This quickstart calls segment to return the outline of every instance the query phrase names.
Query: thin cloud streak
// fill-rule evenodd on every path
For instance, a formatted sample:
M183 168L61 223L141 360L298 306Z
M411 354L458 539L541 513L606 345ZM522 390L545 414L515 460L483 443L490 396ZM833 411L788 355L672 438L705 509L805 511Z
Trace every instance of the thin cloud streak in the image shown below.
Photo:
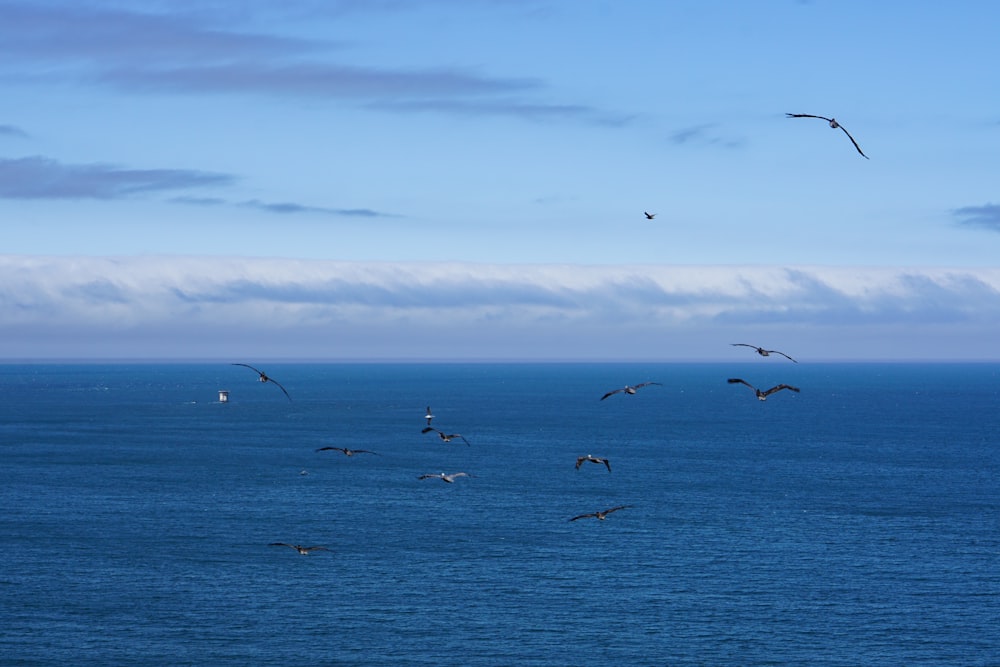
M103 164L68 164L40 156L11 159L0 159L0 198L13 199L113 199L129 197L140 193L232 184L234 180L230 175L182 169L129 169Z
M1000 320L1000 269L697 266L657 267L334 262L251 258L140 257L132 258L67 258L0 256L0 336L8 342L6 355L64 357L104 355L166 358L227 356L234 347L277 358L498 358L663 359L724 355L730 338L751 336L793 343L799 354L818 356L870 355L878 358L921 357L996 358L993 341Z
M181 196L170 198L168 202L192 206L208 207L229 206L247 208L280 215L315 214L342 217L375 218L393 218L401 216L385 213L366 208L336 208L306 205L293 202L266 202L254 199L239 202L235 202L216 197L204 197Z
M959 208L953 212L961 225L966 226L983 228L995 231L1000 231L1000 205L989 203L982 206L974 206Z
M0 136L10 136L20 138L27 138L28 134L18 126L4 124L0 126Z

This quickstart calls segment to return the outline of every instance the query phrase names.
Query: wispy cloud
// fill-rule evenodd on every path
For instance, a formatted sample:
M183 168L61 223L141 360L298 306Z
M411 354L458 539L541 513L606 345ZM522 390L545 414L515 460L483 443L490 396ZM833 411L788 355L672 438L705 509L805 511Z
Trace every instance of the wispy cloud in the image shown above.
M953 213L961 225L985 228L996 231L1000 231L1000 205L988 203L987 205L957 208Z
M643 267L536 265L523 266L416 263L360 263L266 259L166 257L112 258L0 257L0 336L7 342L5 355L68 356L107 354L141 356L225 356L240 348L271 357L540 358L685 358L723 355L734 336L794 343L795 351L805 356L916 357L996 357L993 340L1000 321L1000 269L979 270L799 267Z
M17 126L4 124L0 124L0 136L9 136L21 138L27 138L28 136L26 132Z
M725 136L717 131L718 124L712 123L706 123L681 129L673 133L669 138L671 142L676 145L696 144L703 145L712 145L730 149L740 148L746 143L743 139Z
M140 193L232 184L234 179L229 175L182 169L131 169L102 164L65 164L55 160L39 156L12 159L0 159L0 198L15 199L112 199L132 196Z
M413 100L389 100L374 102L368 105L372 109L393 112L409 113L414 112L430 112L469 116L507 116L536 121L584 120L596 124L610 126L620 126L628 124L634 118L629 115L612 113L584 105L530 103L516 100L505 100L499 99L474 101L441 99L415 99Z
M174 203L196 206L212 207L217 206L233 206L253 209L270 213L286 215L291 214L315 214L348 217L379 218L384 217L400 217L393 214L385 213L366 208L336 208L308 205L292 202L265 202L256 199L236 202L216 197L205 197L179 196L167 200Z

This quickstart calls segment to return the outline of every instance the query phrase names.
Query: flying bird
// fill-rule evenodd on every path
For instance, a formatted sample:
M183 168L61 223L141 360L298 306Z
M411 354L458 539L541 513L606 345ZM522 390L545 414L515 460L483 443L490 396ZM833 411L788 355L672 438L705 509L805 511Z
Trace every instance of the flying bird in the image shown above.
M272 378L271 378L263 372L247 364L241 363L234 363L231 365L243 366L251 369L258 373L259 377L259 381L263 383L270 382L278 386L291 402L290 396L283 386Z
M830 127L834 129L840 128L851 141L858 152L867 159L869 159L867 155L865 155L859 145L846 129L833 118L809 114L796 114L786 113L786 117L793 118L815 118L824 120L828 122Z
M460 434L447 434L433 427L427 426L420 432L425 433L433 431L437 433L440 438L443 442L450 442L452 439L459 438L468 445L471 445L466 438Z
M353 456L356 454L367 453L377 455L377 453L369 450L361 449L353 449L329 446L325 446L315 450L316 452L327 451L339 451L349 457Z
M465 472L459 472L448 474L442 473L436 474L424 474L419 476L418 479L422 480L430 478L440 479L447 483L453 483L455 478L465 476L472 476Z
M780 384L764 391L758 389L743 379L735 378L728 379L728 383L732 384L737 383L743 384L754 390L757 398L761 401L765 401L770 394L786 389L799 393L801 389L785 384Z
M644 214L646 218L646 219L650 220L654 219L657 214L655 213L644 212Z
M307 555L313 551L332 551L324 546L310 546L306 547L298 545L294 545L285 543L276 542L274 543L270 543L269 546L283 546L292 548L298 551L299 555Z
M434 417L431 410L430 406L427 406L425 417L427 421L427 425L430 426L431 422Z
M654 382L645 382L633 386L627 385L623 388L611 391L603 395L600 400L604 400L609 397L617 393L623 392L626 394L635 394L638 389L650 385L662 385L662 383Z
M752 348L760 355L766 357L772 354L778 354L785 357L793 362L798 363L795 359L784 353L776 350L767 350L763 348L756 346L748 344L740 343L730 345L737 346L744 346Z
M593 512L593 513L582 514L569 519L569 523L584 518L596 518L602 521L607 517L607 515L616 511L630 507L630 505L621 505L606 510Z
M575 469L579 470L583 462L589 461L595 463L605 465L610 473L611 471L609 460L606 458L595 457L589 454L585 456L578 457L576 461Z

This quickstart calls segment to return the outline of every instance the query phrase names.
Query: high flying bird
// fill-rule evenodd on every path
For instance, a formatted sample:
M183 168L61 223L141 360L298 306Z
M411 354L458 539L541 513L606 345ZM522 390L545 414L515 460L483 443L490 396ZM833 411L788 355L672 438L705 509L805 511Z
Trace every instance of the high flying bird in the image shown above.
M233 363L232 365L247 367L259 374L259 381L263 383L270 382L279 387L291 402L290 396L283 386L272 378L271 378L262 371L247 364L241 363Z
M430 406L427 406L425 417L428 426L430 426L431 422L434 417L431 410Z
M610 396L614 395L614 394L623 392L626 394L635 394L637 390L643 387L651 385L662 385L662 383L654 382L645 382L633 386L627 385L623 388L611 391L603 395L600 400L604 400Z
M332 551L324 546L310 546L306 547L302 546L276 542L274 543L270 543L269 546L283 546L292 548L298 551L299 555L307 555L313 551Z
M377 453L369 450L359 449L353 449L329 446L325 446L315 450L316 452L327 451L339 451L349 457L353 456L356 454L367 453L377 455Z
M744 346L752 348L761 356L766 357L772 354L778 354L798 364L798 362L785 353L775 350L769 350L756 346L748 344L739 343L737 344L730 344L734 346Z
M576 461L575 469L579 470L583 462L589 461L598 464L602 464L606 466L609 472L611 472L610 461L606 458L595 457L589 454L585 456L578 457Z
M653 213L645 212L644 210L644 214L646 218L646 219L650 220L654 219L657 214Z
M801 389L785 384L780 384L764 391L758 389L743 379L735 378L728 379L728 383L732 384L737 383L743 384L754 390L757 398L761 401L765 401L770 394L786 389L799 393Z
M593 513L582 514L569 519L569 523L583 518L596 518L601 521L605 520L607 515L616 511L630 507L630 505L621 505L606 510L593 512Z
M429 426L422 429L421 433L427 433L432 431L436 432L443 442L450 442L452 439L459 438L468 445L471 445L466 438L460 434L447 434L435 428Z
M786 113L786 117L793 118L815 118L824 120L828 122L830 127L834 129L840 128L851 141L858 152L867 159L869 159L867 155L865 155L858 144L846 129L833 118L828 118L823 116L807 114L796 114Z
M418 479L422 480L432 478L440 479L447 483L453 483L455 478L465 476L472 476L465 472L459 472L448 474L442 473L436 474L424 474L419 476Z

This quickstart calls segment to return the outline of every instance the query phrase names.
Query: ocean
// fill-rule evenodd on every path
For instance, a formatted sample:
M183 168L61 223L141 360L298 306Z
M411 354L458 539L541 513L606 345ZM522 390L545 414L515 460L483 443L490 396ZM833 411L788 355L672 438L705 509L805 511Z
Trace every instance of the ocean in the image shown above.
M1000 364L793 363L749 354L737 363L473 364L252 363L286 388L293 400L246 368L222 364L0 364L0 661L4 664L276 665L291 661L330 665L1000 665ZM802 392L779 391L762 402L730 376L763 388L787 382ZM446 442L423 430L428 405L436 428L466 437ZM601 400L604 392L642 382L661 383ZM329 548L304 556L275 542ZM575 468L577 456L607 457L611 468L587 463ZM450 484L420 474L467 472ZM604 519L572 517L622 506ZM372 450L349 457L324 446Z

